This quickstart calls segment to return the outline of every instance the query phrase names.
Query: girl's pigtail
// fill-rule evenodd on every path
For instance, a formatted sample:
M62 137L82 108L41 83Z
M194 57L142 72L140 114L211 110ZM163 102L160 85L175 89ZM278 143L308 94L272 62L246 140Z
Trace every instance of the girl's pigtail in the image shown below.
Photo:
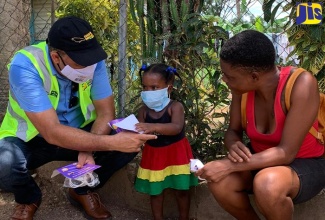
M141 83L142 81L142 72L146 71L147 69L147 65L145 64L143 64L140 69L139 71L140 81Z
M166 70L167 73L171 76L173 74L179 78L182 84L182 80L178 72L177 73L177 69L172 67L168 66ZM168 78L170 78L169 76Z

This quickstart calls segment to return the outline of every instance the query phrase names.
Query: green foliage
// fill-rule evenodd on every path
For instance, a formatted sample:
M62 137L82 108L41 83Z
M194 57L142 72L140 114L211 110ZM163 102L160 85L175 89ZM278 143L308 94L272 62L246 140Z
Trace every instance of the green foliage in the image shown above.
M188 97L180 101L184 102L187 118L187 125L189 130L188 135L197 157L202 158L206 161L213 159L223 151L223 137L225 130L225 125L227 112L218 112L214 110L227 106L229 103L228 97L229 93L227 87L220 82L219 60L217 56L218 49L220 48L222 41L228 38L228 34L222 29L213 25L214 21L212 17L205 19L202 17L192 15L187 22L183 24L183 28L178 32L173 33L173 37L174 41L171 41L168 49L174 51L178 51L178 55L174 57L170 61L173 65L177 65L185 79L182 87L179 91L179 97Z
M217 156L225 153L224 151L223 144L224 134L228 125L229 120L228 118L229 92L227 87L217 79L219 71L205 69L204 67L200 69L191 68L193 72L186 71L187 75L186 85L183 84L174 94L176 99L183 103L185 109L187 129L187 136L189 139L192 147L194 151L194 155L204 161L210 161L216 159Z
M221 15L221 11L224 11L226 7L225 6L228 1L229 3L229 0L205 0L202 9L202 14L206 15L210 15L219 16Z
M161 59L162 51L162 40L157 38L157 36L163 33L161 22L161 17L159 12L158 14L158 10L167 11L167 4L161 4L154 0L148 0L146 5L144 0L136 0L134 1L129 1L130 5L130 13L135 24L137 24L140 29L140 38L141 52L142 62L145 63L149 61L154 62L159 62L162 58Z
M287 31L286 31L291 46L294 46L294 50L288 55L290 56L297 55L300 62L299 65L304 68L310 71L317 76L319 81L324 77L325 73L324 65L325 61L325 25L324 20L321 24L313 25L296 25L297 9L297 3L301 2L296 0L288 2L285 6L277 6L272 9L273 1L266 0L264 9L272 14L276 14L277 10L281 9L281 7L283 11L290 11L288 23L287 21L286 25ZM317 3L324 5L325 1L317 1ZM270 22L274 22L274 17L270 17ZM323 9L323 19L325 14Z
M176 88L173 97L183 103L185 110L186 124L187 122L186 132L196 156L204 161L214 160L217 155L223 154L223 139L228 120L227 106L229 105L229 92L226 86L220 82L219 60L218 53L223 41L228 38L228 32L216 25L216 17L212 16L203 17L200 13L203 6L203 0L173 0L169 1L143 0L129 1L130 11L128 21L128 45L127 43L129 71L127 75L126 105L125 114L136 113L141 102L139 95L141 90L138 76L134 75L142 63L162 62L176 67L181 75L183 82L176 82ZM118 39L117 27L118 23L118 6L117 1L99 0L61 0L57 14L58 18L69 15L76 15L89 21L94 28L95 34L109 55L108 63L112 74L116 68ZM113 80L113 89L117 90L118 82Z
M73 15L77 16L86 20L90 23L94 30L94 34L105 50L108 54L110 63L117 63L118 45L118 28L119 20L118 7L119 9L118 1L100 0L58 0L59 7L56 11L56 18L64 17L69 15ZM137 39L139 34L139 30L137 26L131 21L131 16L129 16L127 23L129 28L128 33L128 39L127 39L131 46L128 48L130 54L135 55L139 55L138 50L139 50L138 46L134 43Z
M272 12L272 4L276 1L274 0L264 0L262 7L264 14L264 19L267 23L268 22L271 20L271 24L274 19L274 16L271 16L275 14L273 13Z
M216 18L218 22L219 26L220 26L226 30L234 34L236 34L244 30L250 29L257 30L264 33L282 33L285 25L288 19L284 17L285 18L274 19L272 24L265 21L262 16L257 16L256 18L252 17L251 16L249 20L245 20L242 18L237 18L229 21L221 18L219 17Z
M94 30L94 34L108 55L107 64L109 71L111 75L112 85L115 94L117 94L118 83L117 77L118 69L117 71L119 37L118 33L119 17L119 1L101 0L58 0L59 7L56 11L56 15L58 18L72 15L85 19L90 23ZM127 102L132 101L131 98L136 95L137 90L134 88L139 86L139 82L133 80L137 77L133 75L134 71L133 64L139 64L141 55L140 47L138 43L138 37L140 34L139 28L132 20L131 14L128 14L127 21L126 20L128 29L127 34L127 57L129 69L126 75L127 93L126 98ZM130 104L131 107L134 104Z
M204 161L213 160L219 155L224 153L223 142L224 133L227 126L228 118L228 110L220 111L216 109L228 108L229 102L228 96L229 92L226 86L220 82L220 77L218 51L220 49L222 42L228 38L228 32L216 25L216 17L212 16L203 16L200 14L201 6L203 1L171 0L168 5L165 1L152 1L148 0L148 4L144 5L143 1L133 1L131 8L134 20L138 24L142 32L141 41L143 53L143 63L163 62L169 65L176 67L182 78L183 83L177 82L176 88L173 94L173 98L181 102L185 108L186 128L186 133L194 152L195 156ZM157 10L150 10L154 5ZM145 11L152 12L144 15Z
M264 32L264 30L263 21L261 17L258 17L255 22L255 26L256 30L261 31L259 32Z

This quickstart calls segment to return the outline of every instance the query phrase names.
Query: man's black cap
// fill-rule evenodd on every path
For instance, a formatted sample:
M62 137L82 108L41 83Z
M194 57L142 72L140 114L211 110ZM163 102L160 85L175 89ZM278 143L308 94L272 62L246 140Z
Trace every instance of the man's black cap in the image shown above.
M48 34L47 43L52 47L63 51L76 63L83 66L89 66L107 58L107 54L103 49L94 36L92 28L88 22L84 20L74 16L70 16L58 19L52 26Z

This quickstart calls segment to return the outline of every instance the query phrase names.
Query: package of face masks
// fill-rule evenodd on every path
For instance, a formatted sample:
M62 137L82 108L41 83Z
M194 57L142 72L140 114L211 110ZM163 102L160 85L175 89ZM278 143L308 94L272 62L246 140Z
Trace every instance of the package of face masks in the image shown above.
M190 159L190 172L194 173L198 171L200 169L204 167L204 164L198 159ZM200 177L197 178L200 180L206 180Z
M109 126L117 132L117 133L125 130L127 131L131 131L139 133L141 133L137 131L135 127L135 124L139 123L139 122L135 116L136 115L132 114L125 118L121 118L113 120L108 123Z
M94 187L98 185L99 183L98 175L94 172L93 171L101 166L97 165L91 164L86 164L81 168L76 168L77 162L74 163L70 164L59 168L53 171L51 178L59 174L64 175L65 179L63 186L66 187L75 188L85 186Z
M73 179L71 178L65 178L63 186L66 187L72 188L76 188L86 186L93 187L97 186L100 182L98 178L98 175L94 172L89 172L91 173L87 173L81 176L79 176Z
M190 159L190 171L194 173L200 169L203 168L204 164L198 159Z
M115 119L109 122L108 124L112 129L116 131L116 133L119 133L120 132L124 130L120 128L118 127L117 127L116 123L117 123L125 119L123 118L117 118L119 119Z

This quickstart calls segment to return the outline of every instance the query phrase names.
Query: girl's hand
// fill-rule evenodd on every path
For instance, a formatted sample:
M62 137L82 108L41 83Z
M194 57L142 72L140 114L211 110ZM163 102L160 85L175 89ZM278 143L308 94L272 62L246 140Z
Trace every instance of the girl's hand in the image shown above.
M233 162L247 162L249 161L251 156L252 156L250 150L241 142L240 141L236 141L235 143L231 145L228 149L229 151L227 154L228 159L232 161Z
M137 123L135 126L136 130L140 133L148 134L152 134L156 132L155 129L154 124L150 123Z
M78 157L78 161L77 168L81 168L86 164L95 164L95 163L92 152L88 152L80 151Z

